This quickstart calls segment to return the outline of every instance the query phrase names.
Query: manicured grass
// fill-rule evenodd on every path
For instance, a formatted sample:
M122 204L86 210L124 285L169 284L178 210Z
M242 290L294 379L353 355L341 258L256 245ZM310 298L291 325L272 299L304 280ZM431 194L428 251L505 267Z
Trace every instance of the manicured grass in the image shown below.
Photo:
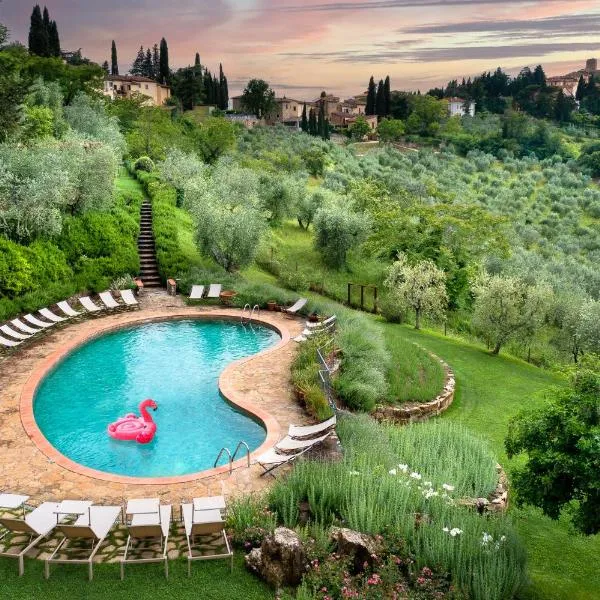
M47 582L43 576L43 561L27 560L25 576L18 578L16 561L2 558L0 562L0 598L8 600L105 600L170 600L174 599L191 600L265 600L274 598L274 593L244 568L242 555L237 554L233 573L229 573L228 561L207 561L195 563L192 567L192 576L188 578L186 560L170 561L169 580L165 579L160 565L135 565L127 569L125 581L121 581L117 564L97 565L94 570L94 581L87 581L87 568L81 565L66 566L60 565L53 568L51 577Z
M543 401L543 392L555 385L561 385L563 381L552 374L515 359L502 356L493 357L481 347L427 332L418 332L406 326L395 325L394 329L398 337L418 343L434 352L448 362L455 372L457 380L457 391L454 403L442 418L457 421L487 439L510 475L512 461L508 460L503 447L509 419L523 407L540 405ZM538 510L510 508L511 514L527 549L531 584L523 598L530 600L588 600L600 598L600 569L597 564L600 553L600 535L584 537L573 532L566 520L554 521L545 517Z
M381 327L384 335L387 349L391 356L391 360L387 378L390 386L390 399L395 403L410 402L427 402L436 397L442 389L444 384L444 370L440 362L406 338L397 335L397 326L387 323L382 323Z

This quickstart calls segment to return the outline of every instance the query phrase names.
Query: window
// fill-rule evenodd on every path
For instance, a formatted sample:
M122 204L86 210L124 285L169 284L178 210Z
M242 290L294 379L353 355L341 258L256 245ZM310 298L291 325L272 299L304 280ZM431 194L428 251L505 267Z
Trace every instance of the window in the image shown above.
M148 89L149 85L148 87L148 84L145 84L145 89Z

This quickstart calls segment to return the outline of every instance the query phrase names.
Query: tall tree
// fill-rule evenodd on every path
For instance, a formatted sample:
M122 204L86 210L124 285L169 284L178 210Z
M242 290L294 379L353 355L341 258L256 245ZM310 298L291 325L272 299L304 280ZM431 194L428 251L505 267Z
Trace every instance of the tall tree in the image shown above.
M152 54L152 78L158 81L159 80L160 66L160 56L158 44L155 43L153 47Z
M49 51L51 56L57 57L61 57L61 52L60 41L56 21L52 20L50 23L48 32L49 44Z
M309 113L308 128L308 133L313 136L317 134L317 121L315 113L315 109L311 108Z
M171 74L169 64L169 57L168 46L166 41L164 37L160 40L160 57L159 80L160 82L169 85L171 78Z
M227 82L223 70L221 62L219 65L219 101L218 105L221 110L227 110L229 98L228 97Z
M113 39L111 46L111 74L117 76L119 75L118 61L116 44Z
M109 65L108 61L106 60L105 60L102 65L102 68L105 74L108 75L110 74Z
M147 48L144 58L143 63L143 76L150 78L154 77L154 72L152 58L152 52L150 48Z
M50 21L49 14L48 10L46 6L44 6L43 13L42 22L43 20L43 26L47 33L48 31L49 33L50 25Z
M44 24L41 10L39 5L35 5L31 14L29 36L28 41L29 51L33 54L40 56L49 56L49 45L48 32Z
M195 67L187 67L177 70L174 74L172 80L173 95L178 98L184 110L191 110L203 101L204 87L202 78Z
M385 99L384 84L383 80L380 80L377 89L376 95L375 112L378 116L383 117L385 114Z
M533 79L535 84L541 86L539 87L546 88L546 76L542 66L538 65L535 69L533 73Z
M266 81L259 79L251 79L243 92L241 100L243 106L258 118L262 118L266 117L272 112L275 107L275 93Z
M554 117L558 122L566 122L570 120L571 114L575 108L575 103L572 97L567 97L562 89L560 89L556 97L554 112L555 112Z
M200 54L197 52L196 51L195 57L195 61L194 65L196 68L200 68L201 66Z
M376 88L373 76L372 75L369 81L367 94L366 115L374 115L376 110Z
M307 108L305 103L303 106L303 108L301 122L301 130L306 133L308 133L308 127Z
M586 84L583 75L581 75L578 84L575 97L577 101L581 102L583 99L585 94Z
M131 75L143 75L144 65L145 56L143 46L140 46L136 57L130 70Z
M384 115L389 117L391 110L391 84L389 75L385 77L384 88Z
M324 102L320 103L317 125L316 135L320 136L320 137L324 138L324 134L325 116Z

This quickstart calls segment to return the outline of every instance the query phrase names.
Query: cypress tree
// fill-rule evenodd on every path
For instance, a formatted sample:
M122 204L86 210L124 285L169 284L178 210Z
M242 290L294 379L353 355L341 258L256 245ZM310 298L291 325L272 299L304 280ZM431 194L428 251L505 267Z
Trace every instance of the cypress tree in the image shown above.
M200 54L197 52L196 51L195 57L195 61L194 66L197 68L201 67Z
M218 105L221 110L227 110L228 104L228 92L226 89L226 79L223 70L221 62L219 65L219 101Z
M131 75L143 75L144 64L145 56L143 47L141 45L130 71Z
M49 43L49 52L51 56L57 57L61 57L61 52L60 41L56 21L50 21L49 32L48 31Z
M143 63L143 76L150 78L152 78L154 74L153 71L152 53L150 48L147 48L144 58Z
M168 46L166 41L164 37L160 40L160 57L159 64L160 62L159 75L159 81L165 84L169 84L171 79L171 75L169 65L169 59Z
M314 109L311 108L309 114L308 129L308 133L313 136L316 135L317 130L317 126L316 117Z
M324 134L323 139L326 140L330 140L330 134L329 121L330 120L326 119L324 121Z
M374 115L376 108L376 88L373 76L371 76L368 86L367 98L366 111L365 111L367 115Z
M220 88L219 81L216 76L213 76L213 96L211 104L213 104L219 108L220 96Z
M102 65L102 68L106 75L109 75L110 73L109 68L109 64L107 60L106 59Z
M318 118L317 125L317 129L315 134L323 138L324 138L324 125L325 117L324 106L324 102L321 102L320 105Z
M224 76L223 81L223 92L222 90L223 98L223 102L224 104L222 109L224 110L228 110L229 106L229 98L228 85L228 81L226 76Z
M308 133L308 126L307 111L306 104L304 104L303 107L301 122L301 130L306 133Z
M585 95L586 87L585 81L583 75L581 75L578 84L575 97L577 101L581 102L583 99Z
M158 81L159 79L160 61L160 57L158 44L155 43L153 47L152 54L152 78Z
M384 84L384 115L389 116L391 112L391 84L389 75L387 75Z
M384 81L380 80L378 85L376 94L375 113L380 117L384 116L385 112Z
M118 61L116 45L114 40L113 39L111 46L111 74L117 76L119 75Z
M50 21L49 14L48 10L46 6L44 6L43 13L42 22L43 20L43 26L47 33L49 34L50 26Z
M31 15L29 35L28 41L29 51L33 54L40 56L49 56L49 45L48 32L44 25L42 14L39 5L35 5Z

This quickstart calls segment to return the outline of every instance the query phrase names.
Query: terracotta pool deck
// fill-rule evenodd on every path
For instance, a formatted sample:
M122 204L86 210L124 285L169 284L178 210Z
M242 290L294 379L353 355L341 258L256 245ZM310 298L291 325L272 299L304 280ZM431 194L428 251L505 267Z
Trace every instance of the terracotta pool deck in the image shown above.
M140 300L141 310L122 312L89 319L54 328L31 343L0 360L0 490L30 495L35 505L47 500L88 499L96 503L121 504L128 498L155 497L175 505L196 496L223 494L228 497L262 490L272 479L259 477L262 470L257 464L247 469L245 460L238 462L231 476L226 468L212 474L204 472L177 483L167 479L141 484L125 478L101 477L69 465L52 454L52 450L44 439L38 439L27 408L38 380L48 367L69 349L107 330L144 321L203 316L240 318L240 310L216 306L186 306L180 297L167 296L164 292L147 290ZM263 312L259 319L282 332L282 343L274 348L226 367L220 379L221 391L234 403L245 404L267 424L268 437L265 445L273 443L285 433L289 423L305 423L309 421L301 406L295 401L290 383L290 366L297 346L290 338L298 334L303 326L300 320L288 318L280 313Z

